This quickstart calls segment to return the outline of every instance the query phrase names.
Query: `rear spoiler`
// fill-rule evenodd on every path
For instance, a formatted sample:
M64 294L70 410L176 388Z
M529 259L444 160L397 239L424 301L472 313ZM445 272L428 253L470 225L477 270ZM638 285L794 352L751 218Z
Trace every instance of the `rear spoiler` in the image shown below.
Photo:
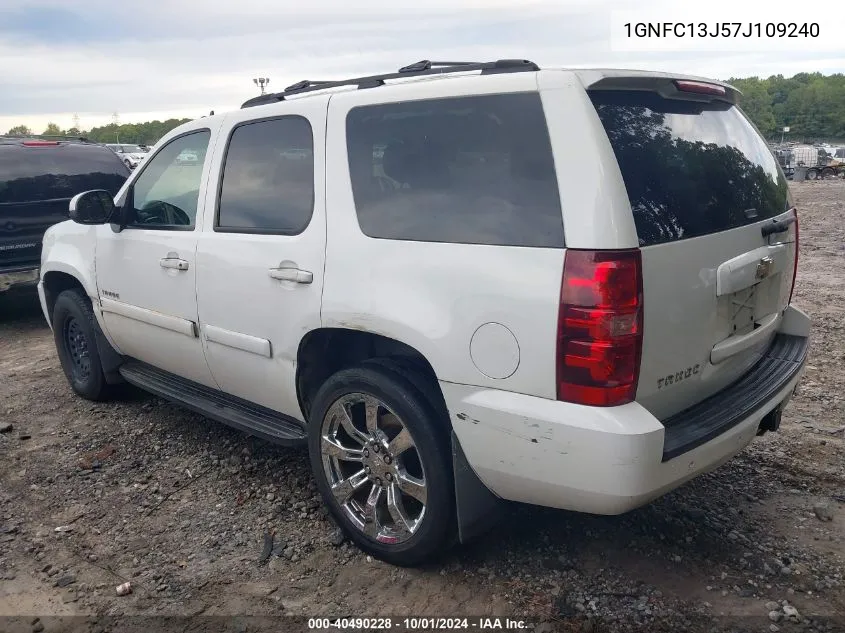
M586 89L590 91L642 91L655 92L666 98L708 102L721 101L736 105L741 92L729 84L700 77L631 71L603 71L591 70L577 72Z

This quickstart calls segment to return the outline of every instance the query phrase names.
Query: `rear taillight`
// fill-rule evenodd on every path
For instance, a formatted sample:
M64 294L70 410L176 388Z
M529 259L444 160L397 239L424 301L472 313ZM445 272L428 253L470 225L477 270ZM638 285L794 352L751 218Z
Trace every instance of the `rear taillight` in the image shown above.
M789 299L789 303L791 303L797 276L797 270L799 255L799 221L797 209L796 207L793 211L795 215L795 252L793 274Z
M54 146L59 145L59 141L25 141L21 143L24 146L34 147L49 146Z
M642 345L643 319L643 300L641 254L639 250L593 251L571 249L566 251L558 318L557 345L557 396L559 400L594 406L615 406L633 401L636 393Z

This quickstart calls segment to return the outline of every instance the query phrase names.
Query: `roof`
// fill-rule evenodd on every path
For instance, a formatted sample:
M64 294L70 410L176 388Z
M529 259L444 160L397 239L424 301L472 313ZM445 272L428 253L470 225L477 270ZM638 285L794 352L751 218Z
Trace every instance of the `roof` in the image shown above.
M720 81L698 76L664 72L624 69L590 68L553 68L541 70L534 62L522 59L503 59L489 62L440 62L423 60L401 68L396 72L339 80L303 80L289 86L282 91L258 96L243 103L241 107L246 108L274 103L320 91L342 87L369 89L387 85L396 85L398 79L404 84L414 80L437 79L452 76L466 76L470 73L484 75L492 74L565 71L575 73L586 88L599 89L654 89L655 82L668 84L672 80L681 80L703 82L724 87L727 91L726 100L734 103L740 92L732 86Z

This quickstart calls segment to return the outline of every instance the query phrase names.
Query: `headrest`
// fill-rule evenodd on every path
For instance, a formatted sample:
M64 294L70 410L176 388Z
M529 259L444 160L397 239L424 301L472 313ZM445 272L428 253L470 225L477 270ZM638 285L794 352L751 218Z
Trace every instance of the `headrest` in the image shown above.
M386 175L399 182L409 185L413 188L442 188L448 186L449 178L449 157L441 145L429 139L425 139L419 143L414 144L401 141L390 143L385 149L383 159L383 168Z
M413 179L414 163L415 154L403 141L398 141L389 143L384 150L382 164L385 174L392 179L404 184L409 182Z

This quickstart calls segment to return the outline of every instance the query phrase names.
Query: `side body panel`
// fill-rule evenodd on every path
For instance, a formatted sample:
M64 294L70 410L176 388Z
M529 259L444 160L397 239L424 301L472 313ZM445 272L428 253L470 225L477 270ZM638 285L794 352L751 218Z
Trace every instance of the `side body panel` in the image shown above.
M566 71L547 71L539 73L539 84L550 132L561 193L565 235L567 248L586 249L625 249L638 247L638 238L623 179L607 136L585 89L575 73Z
M367 331L393 338L417 349L428 359L440 380L485 386L555 398L555 339L564 249L492 246L480 244L441 243L372 238L364 234L359 225L352 193L347 145L346 118L352 108L374 104L471 95L537 91L536 74L528 73L485 77L466 77L414 82L399 89L391 86L333 94L329 107L327 157L327 253L322 312L322 326Z

